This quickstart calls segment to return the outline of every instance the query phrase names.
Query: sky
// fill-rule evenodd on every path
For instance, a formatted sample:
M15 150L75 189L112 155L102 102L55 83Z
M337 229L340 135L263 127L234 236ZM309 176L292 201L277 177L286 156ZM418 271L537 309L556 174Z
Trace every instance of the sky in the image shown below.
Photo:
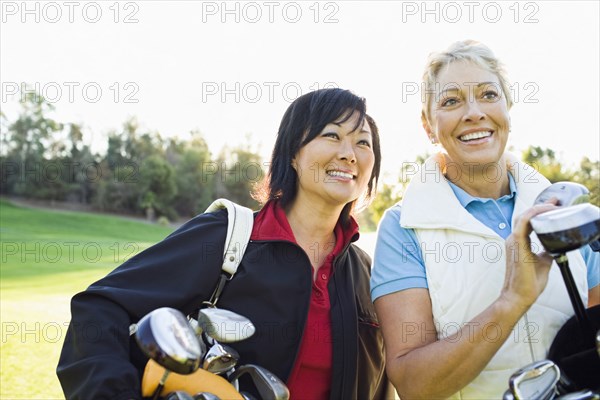
M1 1L0 55L1 107L10 120L17 114L25 83L37 88L55 107L58 121L83 123L86 142L101 152L108 132L119 128L127 118L135 116L143 129L186 138L193 129L201 132L215 154L225 145L234 146L245 142L248 133L256 150L268 159L283 112L297 96L321 87L343 87L367 99L368 111L378 123L381 135L384 179L395 178L403 162L414 161L417 155L433 151L420 124L421 98L420 81L427 54L444 49L456 40L475 39L487 44L507 67L515 103L511 113L512 130L509 145L519 151L531 145L553 148L566 163L577 163L583 156L600 159L599 95L600 3L596 1L457 1L453 2L421 1L151 1L108 1Z

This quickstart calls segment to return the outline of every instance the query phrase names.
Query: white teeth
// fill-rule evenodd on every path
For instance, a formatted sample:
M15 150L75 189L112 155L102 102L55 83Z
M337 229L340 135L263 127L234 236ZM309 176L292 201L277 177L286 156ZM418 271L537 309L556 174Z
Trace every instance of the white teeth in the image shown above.
M493 132L489 131L479 131L481 132L476 132L467 134L460 137L459 139L462 141L466 141L479 139L491 136Z
M340 171L327 171L327 174L331 176L335 176L340 177L347 179L352 179L354 178L352 174L347 173Z

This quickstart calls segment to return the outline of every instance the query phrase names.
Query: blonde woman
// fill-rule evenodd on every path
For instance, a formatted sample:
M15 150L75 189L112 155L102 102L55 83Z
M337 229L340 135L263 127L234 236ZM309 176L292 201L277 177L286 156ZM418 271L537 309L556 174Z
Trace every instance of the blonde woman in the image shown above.
M557 266L551 269L552 259L545 253L536 254L542 249L532 233L529 221L533 216L556 207L551 204L532 207L534 199L550 182L504 150L511 130L509 111L513 104L504 70L490 49L478 42L464 41L453 44L445 52L431 54L424 75L426 87L422 116L423 127L432 142L439 144L442 151L426 161L405 191L403 202L387 211L379 227L371 286L372 297L383 330L387 362L387 373L402 399L424 398L499 399L507 388L509 376L520 367L544 358L557 331L574 312ZM600 302L599 257L586 246L585 250L569 253L570 262L581 296L592 305Z

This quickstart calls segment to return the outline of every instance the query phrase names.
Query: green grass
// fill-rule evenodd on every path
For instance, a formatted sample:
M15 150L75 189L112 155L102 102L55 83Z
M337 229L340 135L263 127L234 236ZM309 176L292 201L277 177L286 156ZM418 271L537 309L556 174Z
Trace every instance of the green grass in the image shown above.
M0 199L0 316L2 328L0 346L0 399L57 399L64 398L55 373L55 369L70 317L69 304L70 298L138 252L159 241L171 232L172 229L111 216L77 212L47 211L17 207L6 201Z

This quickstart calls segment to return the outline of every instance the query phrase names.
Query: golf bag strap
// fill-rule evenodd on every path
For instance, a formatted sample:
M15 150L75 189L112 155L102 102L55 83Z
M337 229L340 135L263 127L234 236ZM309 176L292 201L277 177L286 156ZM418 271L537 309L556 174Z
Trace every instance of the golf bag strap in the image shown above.
M241 206L229 200L220 198L216 200L207 208L206 212L210 213L218 211L222 209L226 209L228 214L228 223L223 256L222 273L218 284L209 302L213 306L215 305L227 280L232 278L236 272L246 250L252 231L254 219L253 212L249 208Z

